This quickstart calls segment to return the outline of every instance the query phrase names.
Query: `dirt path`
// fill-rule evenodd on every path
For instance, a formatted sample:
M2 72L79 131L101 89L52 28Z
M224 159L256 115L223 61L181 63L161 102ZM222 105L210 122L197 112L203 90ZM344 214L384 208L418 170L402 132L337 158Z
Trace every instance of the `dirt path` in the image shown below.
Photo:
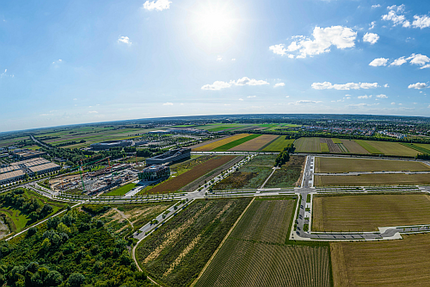
M128 221L134 231L134 226L132 222L128 219L124 213L116 208L113 208L113 210L114 210L124 219Z

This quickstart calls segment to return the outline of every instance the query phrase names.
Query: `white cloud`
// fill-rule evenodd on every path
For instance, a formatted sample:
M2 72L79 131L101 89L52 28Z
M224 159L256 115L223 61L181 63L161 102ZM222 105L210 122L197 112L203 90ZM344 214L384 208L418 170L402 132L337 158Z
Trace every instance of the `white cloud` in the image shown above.
M377 21L372 21L369 25L369 30L371 30L375 28L376 22Z
M58 59L57 61L52 62L52 64L59 64L63 62L63 60L62 59Z
M73 101L77 101L79 99L75 98L74 97Z
M413 26L413 27L422 29L425 28L430 27L430 17L429 17L426 15L421 16L415 15L414 18L415 19L412 24Z
M173 106L173 103L169 102L167 102L162 104L165 106Z
M236 81L233 80L229 82L220 81L216 81L212 84L207 84L205 85L200 89L205 90L219 90L232 87L233 85L238 86L242 86L246 85L253 86L263 85L267 85L270 84L266 81L262 80L251 79L247 77L242 77L244 78L239 79Z
M389 97L384 94L379 94L381 95L377 95L376 97L381 99L385 99Z
M354 82L343 84L334 84L334 85L329 82L325 82L321 83L314 83L311 85L313 89L320 90L330 89L341 90L349 90L368 89L375 88L379 87L378 83L352 83Z
M90 111L87 113L92 114L98 114L98 111Z
M286 96L286 98L289 98L291 96Z
M375 44L378 40L379 39L379 35L378 35L374 33L367 33L363 36L363 40L364 42L368 42L372 45Z
M282 44L276 44L278 45L273 45L268 48L274 53L279 55L283 55L282 56L286 54L287 50L286 50L284 45Z
M150 11L154 10L161 11L167 9L169 9L172 2L168 0L156 0L156 1L149 2L151 1L146 1L143 6L143 8Z
M410 60L411 65L412 64L419 65L424 65L428 62L430 62L430 58L425 55L419 54L413 54L406 60Z
M357 104L351 104L347 106L352 107L359 107L374 106L379 105L379 103L370 104L364 103L361 103Z
M120 36L118 40L118 43L123 43L129 45L133 44L132 43L129 38L130 37L124 36Z
M244 99L242 98L237 99L240 101L244 101Z
M373 66L375 67L382 66L386 66L389 59L387 58L378 58L374 59L371 63L370 61L369 66Z
M288 105L295 105L310 104L315 104L323 102L321 101L304 100L298 100L300 101L292 102L288 103Z
M389 86L390 85L386 84L385 83L384 88L389 88Z
M415 84L411 84L407 87L410 89L424 89L428 87L426 83L422 83L418 82Z
M391 66L400 66L404 64L405 63L407 63L407 59L406 61L405 57L401 57L399 58L394 60L390 65Z
M14 78L14 77L13 73L12 75L7 73L8 70L6 68L3 73L0 74L0 78L6 77L10 77Z
M232 58L231 61L233 61L233 62L237 60L234 58Z
M222 61L222 57L221 56L217 56L217 60L216 58L217 61Z
M395 105L396 103L395 102L391 102L391 105Z
M405 5L403 4L399 6L393 5L386 8L390 11L386 14L382 16L382 20L388 21L392 21L394 26L401 25L404 27L410 27L410 23L402 13L404 12Z
M365 95L363 96L359 96L356 98L361 99L368 99L372 98L372 95L367 96L369 95Z
M282 87L285 86L285 83L276 83L274 86L274 88L278 87Z
M371 8L378 8L382 6L379 4L375 4L377 5L372 5Z
M252 96L247 96L247 98L250 98L248 99L252 98L256 98L258 96L254 95Z
M331 47L334 46L340 49L350 48L354 47L357 33L350 28L341 26L326 27L328 28L315 27L312 34L313 39L300 35L293 37L294 41L288 46L287 50L283 44L274 45L269 47L275 54L286 55L286 52L295 52L297 58L303 58L329 52ZM293 58L294 54L289 54L288 57Z
M420 69L430 68L430 64L425 64L427 65L422 66Z

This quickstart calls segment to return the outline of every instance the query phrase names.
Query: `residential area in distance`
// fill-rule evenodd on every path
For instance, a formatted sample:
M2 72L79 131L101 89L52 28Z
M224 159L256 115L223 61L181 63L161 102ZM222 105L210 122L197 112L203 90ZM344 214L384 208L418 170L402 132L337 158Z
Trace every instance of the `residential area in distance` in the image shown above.
M11 269L24 264L25 258L16 260L28 245L36 250L28 255L54 275L71 277L73 273L87 274L94 282L108 280L108 272L125 275L130 285L197 286L343 286L391 284L405 286L419 283L430 261L420 250L430 243L430 138L430 122L427 118L389 117L334 116L268 115L159 118L158 119L58 127L0 134L1 157L0 182L0 230L3 264ZM81 256L79 246L99 263L109 267L97 273ZM400 265L417 263L421 267L408 269L406 276L395 276ZM99 243L83 243L92 233L105 239ZM62 266L66 260L74 260L74 270L66 271ZM103 254L109 250L117 254L107 261ZM8 284L16 279L4 277L3 282Z

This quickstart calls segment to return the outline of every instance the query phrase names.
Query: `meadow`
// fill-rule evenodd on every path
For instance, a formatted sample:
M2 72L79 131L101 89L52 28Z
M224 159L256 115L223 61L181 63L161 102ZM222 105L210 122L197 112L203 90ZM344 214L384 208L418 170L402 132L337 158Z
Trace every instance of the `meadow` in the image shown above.
M103 193L102 196L122 196L126 194L126 193L130 191L134 188L137 187L137 184L133 183L130 183L119 187L112 190L107 193Z
M347 176L337 175L321 176L315 175L315 186L363 186L400 185L417 185L424 184L422 185L430 184L430 174L409 174L399 173L397 174L371 174L351 175Z
M294 156L290 156L290 161L289 161L281 167L281 169L275 171L275 172L266 184L265 187L268 188L273 188L277 187L281 188L299 186L300 184L299 178L300 179L305 162L305 156L298 156L292 155Z
M296 140L294 143L296 150L296 152L321 152L320 139L315 137L313 138L306 137Z
M365 194L361 195L321 196L314 197L313 202L313 212L312 231L376 231L378 227L382 227L421 224L430 224L430 197L425 194L374 194L368 195Z
M331 286L331 277L329 253L328 246L293 245L286 240L295 206L295 199L268 199L255 199L206 269L198 280L195 286Z
M315 172L318 173L333 173L356 172L390 171L430 171L430 166L420 162L410 161L385 160L373 159L360 159L338 158L316 157Z
M381 154L393 156L399 156L414 157L419 153L413 149L396 142L373 141L354 140L369 152L372 154Z
M396 240L373 242L360 242L356 243L342 242L336 242L330 243L332 265L334 286L427 286L430 281L430 275L428 271L430 268L430 258L426 252L430 243L430 234L417 234L415 235L402 235L403 240Z
M283 150L286 146L294 142L294 139L286 139L286 137L284 136L279 136L277 139L272 142L267 146L262 149L262 151L273 152L279 152Z
M197 276L205 265L250 201L249 198L235 199L200 200L193 203L175 216L138 245L136 252L137 259L141 267L164 286L189 286Z

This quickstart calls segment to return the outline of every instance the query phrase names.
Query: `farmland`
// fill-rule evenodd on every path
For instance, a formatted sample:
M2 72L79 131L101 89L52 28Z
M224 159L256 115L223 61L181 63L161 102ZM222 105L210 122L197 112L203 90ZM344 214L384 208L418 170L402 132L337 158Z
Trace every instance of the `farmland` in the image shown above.
M303 169L304 168L305 158L304 156L291 156L290 161L283 165L280 169L275 172L266 184L265 187L269 188L274 187L281 187L279 188L299 186L300 184L299 180Z
M415 235L402 235L404 239L388 241L351 243L343 242L330 243L334 286L427 286L430 279L430 275L428 271L430 267L430 259L427 253L428 247L430 243L430 234L419 234Z
M430 178L429 174L403 174L405 173L390 174L371 174L351 175L345 176L339 175L315 176L315 180L316 186L367 186L390 185L409 185L430 184Z
M418 153L417 151L404 145L400 143L394 142L372 141L354 140L359 144L368 151L373 154L382 154L394 156L402 156L415 157Z
M254 135L249 135L243 138L241 138L218 147L213 150L216 151L226 151L231 149L237 146L244 144L249 141L257 138L261 136L260 135L252 134Z
M313 219L312 230L317 231L374 231L379 227L420 224L430 224L430 196L423 194L384 194L382 195L375 194L371 195L353 195L331 196L315 196L313 202Z
M138 245L137 250L137 259L140 265L154 278L161 282L163 286L188 286L195 278L204 266L242 212L250 202L249 198L236 199L204 200L196 201L187 208L174 217Z
M157 193L165 193L174 192L179 190L183 187L202 176L235 158L235 156L218 156L207 161L201 164L195 166L190 170L178 176L149 189L145 189L145 192L154 194Z
M296 152L321 152L320 141L320 139L318 138L309 138L305 137L307 138L301 138L295 141Z
M383 160L375 159L358 159L338 158L316 157L316 161L315 170L318 173L333 173L356 172L388 171L430 171L430 166L420 162L410 161Z
M381 151L372 145L367 141L361 140L355 140L355 142L359 144L359 145L370 153L373 154L384 154Z
M279 137L275 135L262 135L258 137L250 140L242 144L236 146L230 149L230 151L257 151L259 150L270 143Z
M295 200L285 198L284 200L256 199L246 212L197 282L196 286L330 286L330 270L329 249L327 245L316 246L298 245L291 245L291 242L286 242L290 223L294 208Z
M262 149L262 151L273 152L279 152L283 150L286 146L294 142L294 139L286 139L286 137L285 136L281 136L272 142L267 146Z
M407 147L411 148L421 153L426 154L430 154L430 145L423 145L408 143L403 143L401 144Z
M214 186L214 189L219 190L231 189L248 188L259 188L271 172L277 155L259 155L254 157L250 162L240 168L239 171L235 172Z
M236 134L236 135L225 138L206 144L207 145L198 146L192 149L195 151L210 151L217 148L229 143L246 137L250 135L248 134Z
M355 141L353 140L346 140L342 139L341 141L344 146L348 151L349 153L356 154L369 154L369 152Z

